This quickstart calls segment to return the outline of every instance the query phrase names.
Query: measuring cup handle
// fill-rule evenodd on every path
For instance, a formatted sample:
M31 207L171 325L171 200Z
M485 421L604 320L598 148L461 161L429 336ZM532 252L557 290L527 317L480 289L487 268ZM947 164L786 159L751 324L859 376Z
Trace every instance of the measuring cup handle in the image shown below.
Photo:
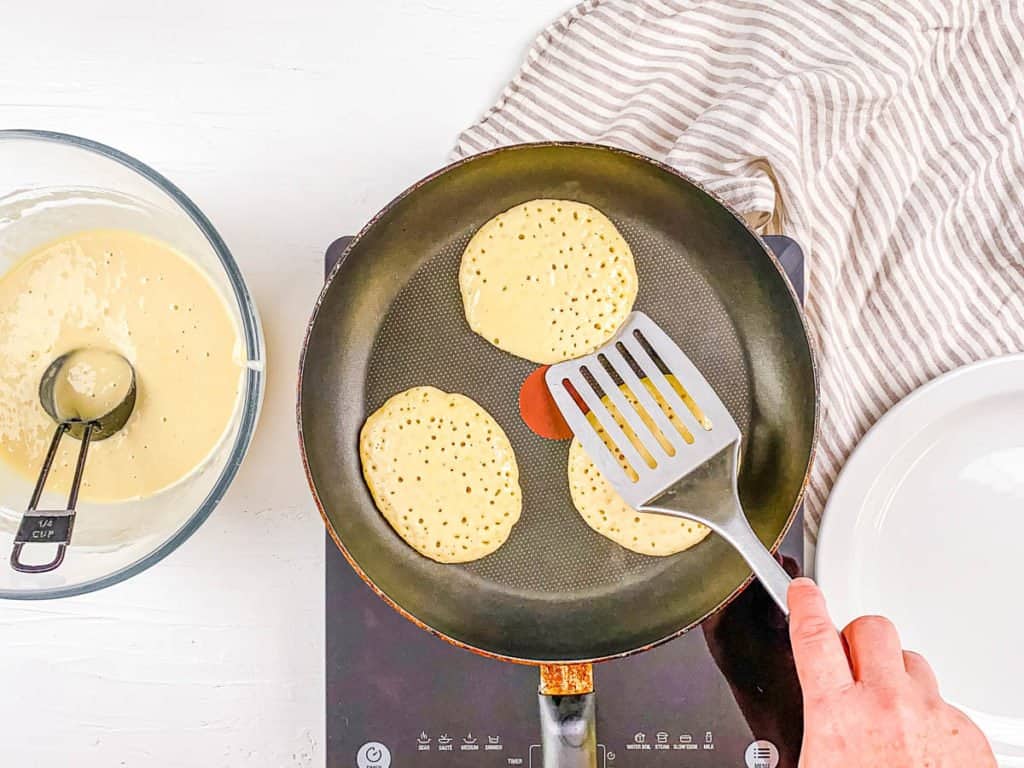
M18 572L27 573L42 573L54 570L60 566L64 559L67 548L67 544L61 543L57 545L57 552L53 559L46 563L33 565L21 562L20 557L23 549L26 542L16 542L13 547L10 559L11 567Z
M17 532L10 559L11 568L22 573L43 573L55 570L64 560L73 529L79 492L91 437L94 427L91 423L85 426L71 487L65 510L47 511L37 509L61 440L68 428L65 422L57 426L27 510L23 516ZM36 545L57 545L56 555L49 561L41 564L30 564L23 562L21 558L25 545L30 543Z

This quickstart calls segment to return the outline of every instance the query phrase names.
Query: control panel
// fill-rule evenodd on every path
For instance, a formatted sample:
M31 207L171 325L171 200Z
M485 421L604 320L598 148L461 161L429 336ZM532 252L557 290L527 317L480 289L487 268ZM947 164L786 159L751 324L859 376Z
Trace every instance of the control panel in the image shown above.
M509 747L499 732L487 731L458 733L446 730L434 732L424 731L388 746L384 741L373 740L363 743L356 752L353 765L357 768L392 768L392 748L405 756L397 765L477 766L484 768L507 766L513 768L543 768L542 745L534 743L525 748ZM617 768L673 766L687 766L715 768L724 765L751 768L780 768L780 753L775 744L767 740L753 740L741 755L729 748L727 756L716 743L713 731L696 732L659 730L655 731L638 730L620 744L598 744L597 768Z

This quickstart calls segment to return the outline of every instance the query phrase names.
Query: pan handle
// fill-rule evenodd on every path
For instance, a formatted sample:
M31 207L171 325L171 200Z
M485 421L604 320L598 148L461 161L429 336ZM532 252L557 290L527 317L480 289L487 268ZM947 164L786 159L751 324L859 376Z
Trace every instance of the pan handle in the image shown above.
M595 711L592 664L574 665L545 665L541 667L541 683L538 696L540 714L543 768L597 768L597 757Z

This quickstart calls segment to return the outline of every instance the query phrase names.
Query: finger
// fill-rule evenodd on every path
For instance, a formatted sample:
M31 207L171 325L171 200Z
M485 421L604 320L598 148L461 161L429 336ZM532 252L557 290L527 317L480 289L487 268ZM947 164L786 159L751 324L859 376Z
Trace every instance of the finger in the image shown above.
M911 651L903 651L903 662L907 673L924 691L938 695L938 683L933 670L925 658L919 654Z
M790 634L796 668L805 697L810 698L829 694L852 684L853 678L841 640L828 614L823 595L814 582L806 578L797 578L791 584L788 594L788 601L790 609Z
M842 632L847 641L854 679L866 682L883 683L895 680L905 672L902 648L896 628L889 620L879 616L865 616L854 620Z

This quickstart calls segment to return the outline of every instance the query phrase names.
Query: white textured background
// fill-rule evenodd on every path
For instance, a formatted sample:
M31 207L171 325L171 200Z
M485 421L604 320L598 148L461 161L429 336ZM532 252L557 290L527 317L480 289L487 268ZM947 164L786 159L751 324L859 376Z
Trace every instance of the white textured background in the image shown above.
M78 134L112 145L150 164L184 189L211 218L238 260L262 312L271 363L263 420L248 459L225 502L192 539L154 569L106 591L56 602L0 603L0 767L61 766L321 766L324 762L323 705L323 533L299 465L293 411L295 372L302 333L321 280L323 250L335 236L354 231L401 189L444 162L457 132L477 118L515 71L533 35L562 11L568 0L363 0L264 2L184 0L171 3L54 1L6 3L0 12L0 128L41 128Z

